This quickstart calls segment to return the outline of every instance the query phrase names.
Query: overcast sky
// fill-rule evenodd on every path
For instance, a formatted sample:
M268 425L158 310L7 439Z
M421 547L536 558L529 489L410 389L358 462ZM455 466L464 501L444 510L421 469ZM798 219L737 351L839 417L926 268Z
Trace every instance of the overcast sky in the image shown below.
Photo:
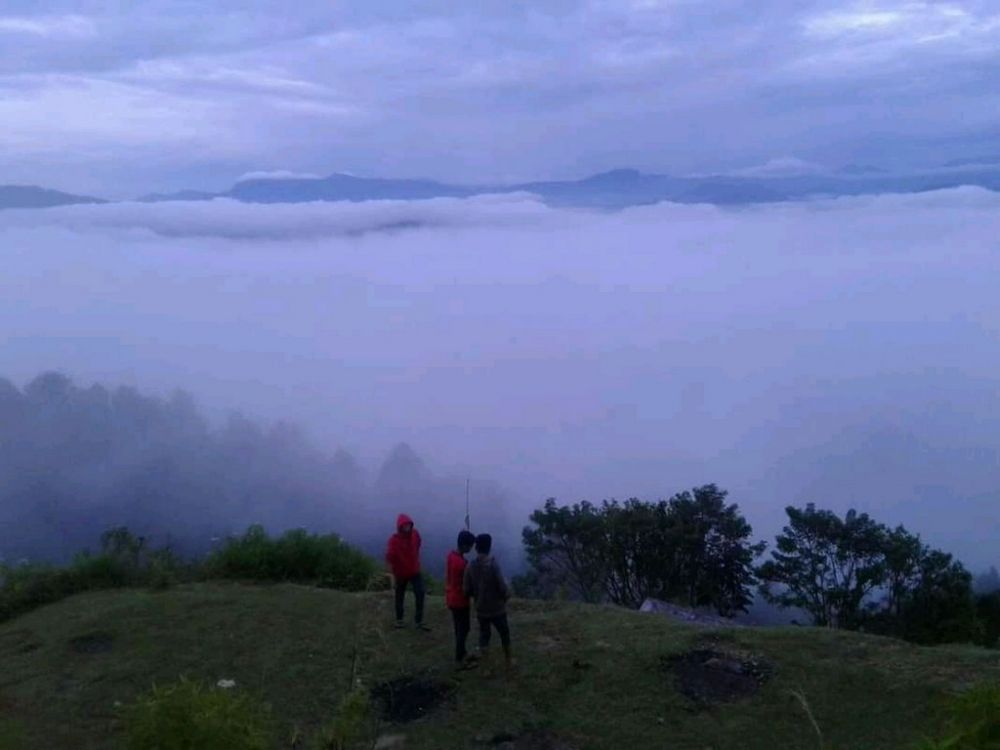
M221 189L245 172L275 170L324 174L336 171L385 176L423 176L468 181L575 176L619 166L674 172L737 170L789 157L834 168L856 161L900 168L1000 153L1000 10L995 1L843 0L481 0L475 3L302 0L145 0L129 4L102 0L5 0L0 7L0 182L26 182L114 197L182 187Z

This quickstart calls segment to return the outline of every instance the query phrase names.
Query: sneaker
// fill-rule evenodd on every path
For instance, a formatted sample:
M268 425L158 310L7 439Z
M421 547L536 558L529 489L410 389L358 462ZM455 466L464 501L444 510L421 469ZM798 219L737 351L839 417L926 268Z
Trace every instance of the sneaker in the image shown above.
M423 623L417 623L416 625L417 629L426 632L430 632L431 630L430 626L427 625Z
M468 671L476 669L479 665L478 666L478 662L466 660L465 661L457 662L455 666L455 671Z
M397 620L394 627L397 629L403 629L407 626L405 622L401 620Z

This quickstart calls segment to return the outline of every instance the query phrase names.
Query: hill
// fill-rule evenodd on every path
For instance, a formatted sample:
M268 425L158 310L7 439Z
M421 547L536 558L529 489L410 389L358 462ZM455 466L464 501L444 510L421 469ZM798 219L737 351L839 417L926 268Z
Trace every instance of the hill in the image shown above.
M43 208L76 204L89 204L106 203L102 199L86 196L76 195L55 190L27 185L0 185L0 209L21 208Z
M935 731L934 706L943 695L979 680L1000 678L998 654L971 648L921 648L877 637L812 629L709 630L686 627L657 617L618 609L562 603L516 601L512 608L512 624L519 665L512 674L483 669L457 674L450 672L451 631L442 600L429 599L431 633L392 630L386 593L353 594L289 585L195 584L156 593L134 589L83 594L0 624L0 748L102 749L120 747L118 709L154 683L170 682L180 675L205 681L236 680L236 689L262 695L280 719L290 748L293 734L306 737L330 717L350 684L353 664L366 687L409 675L428 679L432 688L416 695L398 716L427 714L415 721L382 726L382 734L405 735L408 750L492 747L572 750L625 748L815 750L820 744L796 692L806 699L829 748L913 748L923 733Z

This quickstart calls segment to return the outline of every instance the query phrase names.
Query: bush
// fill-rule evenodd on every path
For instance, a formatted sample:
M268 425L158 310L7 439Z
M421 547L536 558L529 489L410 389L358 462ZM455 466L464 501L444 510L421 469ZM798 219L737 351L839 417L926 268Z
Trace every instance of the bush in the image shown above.
M1000 682L978 686L952 699L946 707L945 731L946 739L925 742L921 750L998 750L1000 746Z
M129 750L191 750L195 748L211 748L215 750L268 750L275 746L275 733L269 708L246 695L201 685L182 678L179 682L161 687L155 687L126 710L124 718L126 746Z
M342 541L338 535L313 535L301 529L287 532L280 537L272 539L261 526L252 526L242 537L230 538L223 548L212 554L206 562L204 572L207 577L243 580L268 581L290 581L316 584L321 586L356 591L366 590L378 568L371 558Z
M180 569L180 563L168 549L146 552L144 539L132 536L123 526L102 534L102 550L100 554L79 553L68 567L33 564L10 566L0 565L0 621L4 620L81 592L147 584L155 588L163 588L175 579Z

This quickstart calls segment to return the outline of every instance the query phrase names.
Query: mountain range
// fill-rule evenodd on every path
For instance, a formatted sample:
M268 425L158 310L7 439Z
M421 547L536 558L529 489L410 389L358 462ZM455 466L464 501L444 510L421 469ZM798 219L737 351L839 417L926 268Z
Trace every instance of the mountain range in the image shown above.
M1000 163L971 159L949 163L940 169L909 173L890 173L875 167L852 165L833 172L816 172L782 175L721 175L675 176L642 172L632 169L616 169L577 180L543 181L509 184L460 185L420 179L371 178L338 173L325 177L258 177L239 181L227 190L216 193L193 190L143 196L141 202L198 201L226 198L251 203L295 203L325 201L409 200L523 192L537 195L549 205L613 209L664 202L740 205L800 200L817 197L848 196L888 193L915 193L969 185L1000 192ZM0 208L35 208L78 203L101 203L101 199L26 186L0 186Z

